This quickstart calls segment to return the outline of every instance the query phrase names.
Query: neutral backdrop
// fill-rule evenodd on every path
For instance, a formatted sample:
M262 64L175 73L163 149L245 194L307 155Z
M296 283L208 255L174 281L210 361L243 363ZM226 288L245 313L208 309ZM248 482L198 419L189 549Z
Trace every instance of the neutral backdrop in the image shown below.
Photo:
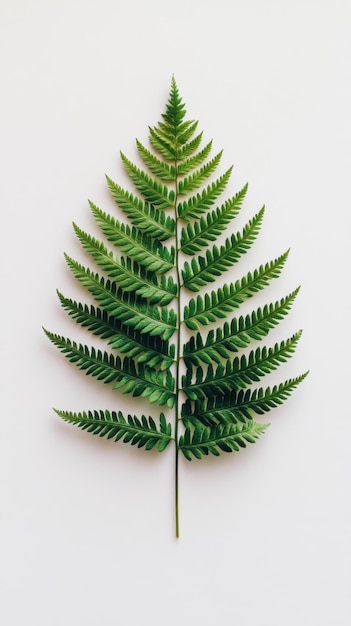
M0 431L1 497L0 569L1 583L0 620L4 626L73 626L227 624L242 626L348 626L351 622L350 389L350 215L351 5L349 0L177 0L133 0L0 0L1 90L0 104L1 150L1 427ZM277 381L310 370L309 376L288 401L269 415L270 427L260 442L239 453L180 465L181 539L174 538L173 449L158 455L96 438L62 422L51 409L135 408L131 400L84 376L50 344L40 327L80 339L81 331L60 308L55 288L74 298L85 298L65 265L63 252L83 258L71 226L72 221L94 233L88 198L106 210L114 209L105 186L105 172L122 184L125 180L119 158L121 148L133 161L136 137L147 143L148 127L160 120L174 73L190 118L198 119L206 140L213 138L215 150L224 149L222 169L235 165L229 189L231 195L249 180L249 190L238 225L242 225L265 204L266 214L260 238L243 263L249 270L291 248L284 274L265 294L267 301L282 297L301 284L299 299L275 336L280 339L303 327L304 333L294 358L280 370Z

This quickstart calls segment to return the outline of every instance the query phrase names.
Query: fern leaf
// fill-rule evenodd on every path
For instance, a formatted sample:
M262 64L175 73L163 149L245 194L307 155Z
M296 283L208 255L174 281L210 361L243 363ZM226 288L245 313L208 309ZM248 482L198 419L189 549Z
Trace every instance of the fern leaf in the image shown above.
M121 223L102 211L91 202L89 202L93 215L107 239L120 249L121 252L126 254L132 259L140 265L144 267L149 271L153 271L162 274L171 270L174 268L175 251L173 246L169 249L164 246L161 242L150 237L134 227L130 228L128 224Z
M153 154L148 150L137 140L137 146L139 154L142 159L151 172L160 179L165 182L174 182L176 179L176 169L174 165L170 165L159 159Z
M229 200L224 203L220 208L215 209L192 224L188 224L187 227L182 229L181 238L181 250L188 255L192 255L201 250L202 248L208 246L209 241L216 241L217 237L221 234L239 211L246 193L248 187L246 184L242 190Z
M248 443L255 443L261 434L265 431L269 424L262 424L250 420L245 423L229 424L220 424L213 427L204 427L197 425L194 430L187 428L184 434L180 436L179 447L186 459L191 461L193 457L199 459L206 455L211 454L218 456L223 452L234 452L246 447Z
M183 196L199 188L206 179L214 172L218 165L221 159L222 151L205 165L188 176L178 182L178 188L177 190L178 196Z
M231 166L223 175L214 182L206 187L203 192L192 196L187 200L179 203L177 209L179 215L183 220L187 220L190 218L197 218L208 210L214 203L218 197L225 189L227 185L233 168Z
M200 366L195 369L195 382L192 382L193 374L193 367L189 367L186 375L183 376L183 391L190 400L195 400L214 395L223 395L229 393L233 390L244 388L248 385L259 381L261 377L275 370L280 364L285 362L294 352L298 341L301 335L301 330L289 339L269 348L264 347L251 351L247 357L245 354L240 357L236 357L232 362L228 360L225 365L219 364L215 370L210 363L206 375Z
M136 263L132 263L129 259L124 260L123 257L119 260L110 252L106 248L103 243L81 230L77 225L73 224L75 232L84 248L92 257L99 266L126 292L132 292L136 294L149 299L150 303L164 305L169 304L174 298L177 288L172 278L165 280L163 276L159 284L154 273L150 274Z
M197 136L183 145L176 145L172 137L168 138L160 129L149 127L150 137L150 143L157 152L165 158L167 162L177 163L178 165L189 158L199 147L201 143L203 133L198 134ZM192 126L190 130L188 130L187 136L191 135L197 126ZM183 134L183 140L185 137Z
M164 307L159 311L157 307L151 307L146 303L135 298L133 293L126 293L119 289L114 282L106 281L69 257L65 254L68 265L76 278L88 289L95 299L105 311L114 316L126 325L131 327L143 334L146 333L152 336L159 336L166 341L171 338L176 328L177 318L176 314L173 310L169 310Z
M183 121L185 116L185 106L180 97L179 92L174 80L172 80L171 91L166 107L166 111L162 115L163 121L159 122L157 127L150 128L150 141L153 147L167 160L182 161L185 157L190 155L200 145L202 134L197 136L191 142L190 140L196 130L198 123L197 121Z
M177 140L178 146L180 146L177 151L177 156L179 159L184 158L184 153L182 149L183 147L188 145L198 126L198 121L193 121L195 122L191 122L182 128L175 129Z
M212 291L211 294L206 294L204 298L198 294L197 299L190 299L189 304L184 307L184 316L185 324L190 328L194 330L198 329L200 323L205 325L210 322L216 320L219 316L213 312L220 307L228 307L225 311L231 311L240 306L246 298L252 297L255 293L261 290L269 284L270 280L279 276L288 256L288 251L276 259L259 267L242 278L242 279L218 289L216 292Z
M243 317L233 319L229 325L226 321L222 328L210 331L204 341L199 333L191 338L184 346L184 356L188 362L198 366L200 360L208 364L213 360L220 362L221 358L230 358L230 353L246 347L253 340L260 340L287 315L299 291L299 287L288 296L272 304L267 305ZM230 306L225 304L221 309L219 304L217 309L213 308L210 316L207 310L202 318L201 313L196 317L191 319L191 328L197 326L196 321L205 325L221 317L226 317L226 311L231 310Z
M140 229L147 234L162 241L166 240L173 236L175 231L175 220L169 216L166 216L164 212L138 198L115 183L108 177L106 176L108 185L112 195L116 201L118 205L124 212L130 220L132 224Z
M167 124L160 122L158 125L158 133L163 136L171 142L175 149L175 154L176 158L178 160L181 149L184 145L188 145L192 136L193 136L196 130L198 125L198 121L190 121L182 124L175 128Z
M214 282L223 272L236 263L242 254L246 253L256 238L263 219L264 211L264 207L245 227L242 233L233 234L219 249L216 245L210 250L206 250L206 257L201 257L193 258L190 264L186 261L182 271L183 283L186 288L192 291L199 291L200 287L204 286L209 282Z
M201 144L203 133L197 134L197 136L187 143L178 148L176 153L178 166L180 162L181 163L185 161L194 154Z
M137 168L121 151L121 158L128 174L134 183L137 189L142 195L146 201L162 210L172 208L175 200L175 194L174 190L169 190L166 185L162 185L156 180L147 175L144 171Z
M170 129L176 129L180 127L186 113L185 108L185 104L183 103L179 93L179 90L174 77L172 75L170 92L168 100L166 104L166 109L162 116L163 119L167 124Z
M229 231L223 244L217 240L230 228L242 205L247 191L247 186L217 205L218 198L227 188L233 167L213 180L213 175L221 161L222 151L211 157L212 140L202 146L203 132L199 131L198 121L187 119L185 106L173 76L168 99L161 120L149 129L149 148L137 140L137 152L145 169L141 169L121 152L121 157L132 192L107 177L108 188L126 220L120 220L107 214L90 202L92 214L104 237L114 247L111 251L106 244L74 225L75 231L85 251L105 275L101 275L65 255L67 263L74 276L93 299L93 304L81 304L58 293L62 307L75 322L107 344L113 354L80 344L45 330L48 337L70 361L86 373L105 383L111 383L115 390L173 410L174 437L162 412L157 425L153 417L124 416L120 411L93 411L75 413L56 411L62 418L89 432L149 449L156 448L161 451L173 440L175 452L175 490L176 536L179 536L178 490L178 460L180 451L189 459L235 451L258 439L268 425L253 421L255 416L264 414L283 403L304 378L306 373L270 387L261 385L261 379L275 370L293 355L301 332L270 347L264 346L262 341L287 315L299 289L285 298L237 316L231 317L242 303L269 285L272 280L280 276L289 251L229 284L214 284L223 273L241 261L241 256L250 249L260 229L264 208L251 218L240 232ZM213 323L217 325L204 335L203 328ZM189 334L183 343L183 324ZM251 344L261 340L260 348Z
M183 121L185 116L185 106L181 98L176 84L174 78L172 79L170 95L166 107L165 113L162 114L163 121L158 122L158 129L172 142L177 146L181 145L189 141L190 138L195 131L198 124L198 121Z
M63 420L91 433L91 434L96 435L117 441L121 441L135 445L139 448L144 447L147 451L157 447L159 452L164 451L172 439L171 432L171 425L167 423L164 415L161 412L159 429L152 417L147 418L143 415L140 419L139 417L128 415L126 419L121 412L109 411L92 411L75 413L56 409L54 410Z
M201 151L185 160L183 160L177 164L177 175L182 176L187 174L192 171L203 163L209 155L211 151L212 147L212 141L210 141Z
M192 425L201 424L205 426L213 426L219 423L234 423L252 418L254 414L262 415L267 412L281 405L291 394L294 390L306 377L307 373L295 377L272 387L231 391L228 395L205 398L191 402L187 399L183 405L182 410L182 419L185 425L189 427Z
M170 371L163 372L144 364L136 366L132 359L125 358L123 362L123 375L115 382L114 389L122 389L122 393L131 393L135 397L147 398L150 403L156 403L160 406L166 405L170 408L174 407L175 397L174 391L175 385L175 381Z
M117 319L108 315L105 311L99 308L85 304L78 303L71 299L67 298L58 291L58 295L62 306L72 318L83 327L86 328L95 335L107 340L110 346L129 358L134 358L136 363L146 363L151 367L158 367L162 370L168 369L173 365L175 356L174 345L169 345L169 343L161 340L160 337L153 337L141 334L126 326Z
M169 370L165 373L143 365L136 367L133 360L126 357L122 362L120 358L99 350L82 345L58 335L45 330L46 334L55 346L73 363L88 375L92 375L105 383L113 383L113 389L122 389L122 393L131 393L135 397L141 396L148 399L152 403L156 402L161 406L166 404L171 408L174 404L174 378Z
M149 136L150 142L154 149L168 162L174 163L177 159L177 150L172 140L167 140L167 138L160 133L156 128L149 127L150 137Z
M198 122L191 120L184 120L186 112L185 111L185 106L181 99L177 85L173 76L171 84L171 88L169 98L166 105L166 109L162 116L163 121L158 122L158 128L164 132L169 137L180 145L189 140L192 127L197 126Z

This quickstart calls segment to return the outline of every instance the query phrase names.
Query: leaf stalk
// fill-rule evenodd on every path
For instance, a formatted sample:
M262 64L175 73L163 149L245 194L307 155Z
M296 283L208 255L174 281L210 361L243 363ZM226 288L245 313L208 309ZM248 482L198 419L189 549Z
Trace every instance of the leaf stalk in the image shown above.
M176 266L177 290L177 338L176 361L175 392L175 516L176 538L180 537L179 518L179 438L178 433L180 417L179 402L180 376L181 346L181 281L179 257L180 246L179 227L179 217L177 209L178 189L178 183L177 160L174 161L175 171L175 191L174 210L176 226L175 231L175 246L176 250L175 254Z

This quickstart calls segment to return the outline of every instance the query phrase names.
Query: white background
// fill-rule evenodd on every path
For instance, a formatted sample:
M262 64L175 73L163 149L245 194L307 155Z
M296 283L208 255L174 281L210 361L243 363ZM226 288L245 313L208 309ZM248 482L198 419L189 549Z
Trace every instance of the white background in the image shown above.
M349 0L216 0L182 1L0 0L1 50L1 409L0 450L1 478L1 625L13 626L104 626L117 625L234 624L241 626L347 626L351 623L350 576L350 359L350 216L351 6ZM267 205L261 236L245 261L249 270L292 247L284 273L266 294L270 301L303 284L298 300L275 336L283 338L301 327L305 330L294 358L280 370L278 380L312 370L287 403L270 414L271 426L261 441L239 454L181 464L181 539L174 539L173 450L157 455L96 438L63 423L51 409L135 408L129 399L83 375L48 342L40 326L77 339L81 330L61 311L55 288L76 299L85 298L64 264L63 251L82 258L71 227L72 219L90 231L94 229L87 202L88 197L108 211L113 206L106 190L104 173L123 184L119 150L135 159L135 136L147 143L147 126L161 119L173 72L191 118L199 119L207 140L213 138L215 151L224 148L223 169L235 164L229 192L234 193L248 180L250 185L240 224Z

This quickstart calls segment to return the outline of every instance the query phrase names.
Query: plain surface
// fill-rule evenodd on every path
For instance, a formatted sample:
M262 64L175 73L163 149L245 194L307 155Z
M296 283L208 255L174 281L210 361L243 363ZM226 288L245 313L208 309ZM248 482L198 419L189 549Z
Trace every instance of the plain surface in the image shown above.
M0 622L6 626L108 626L236 623L240 626L349 626L351 621L350 590L350 404L348 400L350 369L350 141L351 7L348 0L312 1L155 1L1 0L1 295L1 506L0 563L1 583ZM268 301L286 294L298 284L303 284L298 300L276 336L282 338L301 327L305 330L296 355L279 375L279 380L311 369L309 377L285 405L268 416L272 424L260 442L240 454L181 464L181 540L174 540L172 449L158 456L89 436L59 421L50 407L74 410L128 406L127 399L83 376L45 338L40 325L73 338L80 332L59 307L56 288L73 297L84 297L64 264L63 250L79 258L80 253L70 222L92 229L88 197L108 211L112 206L105 187L105 173L122 183L119 149L135 158L135 136L147 142L147 125L157 123L167 98L173 72L191 118L199 119L207 140L214 138L214 150L224 148L223 167L235 164L230 190L234 193L248 179L250 186L242 214L246 221L264 204L267 208L262 232L248 259L248 267L262 263L291 247L290 258L280 280L267 293Z

